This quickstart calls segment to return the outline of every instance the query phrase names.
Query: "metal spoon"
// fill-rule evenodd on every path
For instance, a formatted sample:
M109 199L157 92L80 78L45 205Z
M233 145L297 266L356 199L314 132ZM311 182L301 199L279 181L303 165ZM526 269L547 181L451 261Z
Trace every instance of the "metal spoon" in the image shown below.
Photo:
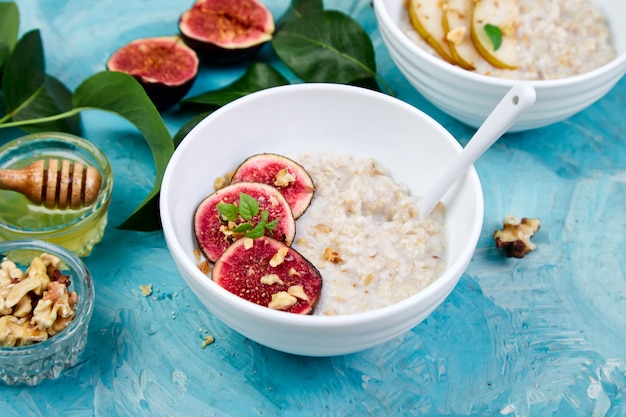
M536 95L535 89L527 83L518 83L511 88L479 128L458 156L430 188L420 199L417 205L420 218L426 218L449 189L483 153L497 141L535 101Z

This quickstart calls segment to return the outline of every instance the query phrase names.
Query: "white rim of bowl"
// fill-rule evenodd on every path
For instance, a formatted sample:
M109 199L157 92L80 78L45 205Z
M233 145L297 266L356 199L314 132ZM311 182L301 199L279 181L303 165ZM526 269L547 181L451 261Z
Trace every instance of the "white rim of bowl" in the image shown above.
M186 253L176 239L171 219L162 217L162 226L169 250L175 253L177 258L184 263L184 267L194 272L192 276L197 285L204 286L216 295L223 297L236 309L278 324L290 326L302 326L333 328L345 327L369 322L372 317L380 318L394 316L409 308L419 299L432 298L435 293L449 284L440 278L450 275L461 276L467 265L462 260L470 260L478 241L482 228L482 220L484 213L484 204L481 184L477 173L473 167L468 173L472 181L477 182L480 194L477 203L477 215L480 219L476 223L469 236L470 241L459 256L459 260L449 266L444 274L428 286L412 296L391 305L374 310L360 313L332 316L298 315L273 310L242 299L216 284L199 270L191 258L191 254ZM422 111L399 99L375 91L349 85L318 83L306 83L275 87L250 94L227 104L209 115L187 134L200 129L214 118L234 107L246 104L250 101L262 99L266 95L275 94L279 90L288 92L294 90L310 90L318 92L323 89L339 93L350 91L365 96L381 98L396 106L402 107L418 115L423 115L440 130L449 141L461 151L462 147L444 127ZM171 166L179 164L181 156L189 142L183 140L170 159L163 178L162 189L170 188L172 172ZM165 193L161 193L160 204L162 213L169 212L169 204ZM446 291L442 292L443 299L458 285L458 280Z

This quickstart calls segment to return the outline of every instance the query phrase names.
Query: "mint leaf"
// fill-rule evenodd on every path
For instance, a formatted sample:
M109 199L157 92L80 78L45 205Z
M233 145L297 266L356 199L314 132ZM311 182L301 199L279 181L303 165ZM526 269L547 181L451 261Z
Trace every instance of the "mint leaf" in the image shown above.
M500 47L502 43L502 37L503 37L501 29L499 27L489 23L484 25L484 29L490 40L493 46L494 51L497 51Z
M248 223L242 223L231 230L232 232L239 233L244 233L249 231L254 228L253 227L252 224Z
M257 200L251 196L245 193L240 193L239 208L239 214L242 218L246 220L250 220L259 213L259 206Z
M265 233L265 226L264 222L262 222L258 224L252 229L245 234L246 237L253 239L262 237Z
M266 223L265 227L269 230L271 231L275 229L277 227L280 220L280 218L277 218L270 222Z
M222 203L218 203L216 208L221 218L228 221L237 221L239 213L239 208L232 204Z

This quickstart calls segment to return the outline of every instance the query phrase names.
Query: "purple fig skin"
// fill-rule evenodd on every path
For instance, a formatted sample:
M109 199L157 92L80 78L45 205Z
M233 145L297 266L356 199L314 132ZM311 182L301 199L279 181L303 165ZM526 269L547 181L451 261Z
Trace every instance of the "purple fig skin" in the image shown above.
M319 298L323 282L322 277L316 267L303 257L299 252L279 241L268 237L263 237L250 240L241 239L233 243L215 263L212 273L213 281L235 295L262 306L269 307L273 294L280 292L289 292L290 287L301 286L305 295L305 299L294 297L297 301L288 307L279 310L297 314L311 314ZM269 262L282 247L286 254L283 262L273 266ZM275 275L274 283L263 283L261 278Z
M259 213L266 209L269 213L269 222L280 217L278 225L273 231L265 230L266 235L290 245L295 237L295 221L288 203L276 188L264 184L244 182L229 185L211 194L199 204L194 215L194 232L201 251L210 262L215 262L233 242L241 238L242 234L229 234L226 228L229 223L223 220L217 210L217 204L222 203L239 205L240 193L245 193L255 198L259 205ZM260 214L251 219L253 224L257 224L260 220ZM240 218L237 225L246 221Z
M281 155L270 153L264 153L250 156L236 169L230 182L231 184L244 181L264 183L275 187L281 192L291 207L294 218L298 218L304 213L311 203L315 190L315 186L313 180L304 167L291 159ZM285 185L281 185L277 184L277 175L284 169L295 178L295 181Z
M182 14L179 19L179 32L184 41L199 54L208 63L223 65L233 64L256 54L263 45L272 39L275 28L273 17L271 13L264 4L257 0L197 0L193 6Z
M191 88L198 74L199 60L196 52L184 43L180 37L176 36L137 39L116 50L108 60L106 66L108 70L127 73L132 76L140 83L155 106L160 111L165 110L181 100Z

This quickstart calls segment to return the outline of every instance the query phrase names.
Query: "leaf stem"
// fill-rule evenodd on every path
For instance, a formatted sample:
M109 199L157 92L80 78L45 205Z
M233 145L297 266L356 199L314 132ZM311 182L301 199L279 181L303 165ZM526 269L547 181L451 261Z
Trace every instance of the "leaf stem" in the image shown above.
M4 128L15 127L33 124L37 124L49 122L59 120L73 116L79 113L84 110L88 110L87 106L82 108L75 108L69 111L52 116L44 117L33 119L22 120L10 122L5 122L5 120L9 119L9 115L5 116L4 118L0 119L0 129Z

